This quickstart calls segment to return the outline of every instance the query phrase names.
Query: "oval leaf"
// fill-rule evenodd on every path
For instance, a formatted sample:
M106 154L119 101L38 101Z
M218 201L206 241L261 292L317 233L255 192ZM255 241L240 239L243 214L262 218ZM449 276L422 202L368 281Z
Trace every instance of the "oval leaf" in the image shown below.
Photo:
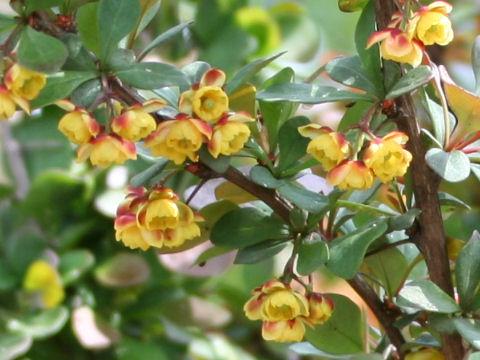
M363 65L358 55L356 56L336 58L327 63L325 69L331 78L336 81L348 86L364 90L369 93L381 96L382 92L378 90L369 78L368 74L364 71Z
M402 76L398 82L394 85L386 95L386 99L392 99L400 96L428 83L433 77L432 71L429 66L421 65L409 71L406 75Z
M188 89L189 84L185 74L172 65L162 63L150 62L143 63L135 64L126 69L115 72L115 75L125 82L137 88L149 90L161 88L167 86L178 86L182 89Z
M426 155L426 160L430 168L432 169L445 180L451 182L459 182L464 180L470 175L470 161L467 155L461 151L457 150L453 150L452 152L447 152L441 149L433 148L428 151Z
M3 334L0 338L0 359L5 360L14 359L26 353L30 348L33 342L31 337L19 334L9 333Z
M276 189L283 185L283 181L276 179L270 171L266 167L262 166L254 166L250 171L250 178L256 183L264 187L272 189Z
M8 321L7 326L9 330L26 336L30 336L37 339L45 338L53 335L59 332L63 327L67 321L69 316L69 312L67 308L63 306L61 306L54 309L44 311L38 314L26 316Z
M74 250L65 254L60 257L59 270L63 284L66 285L70 284L81 277L83 274L91 268L95 261L93 254L87 250Z
M304 188L290 183L287 183L278 189L279 194L300 208L312 213L318 213L325 209L330 203L327 197L323 195L313 192Z
M327 262L329 257L329 250L327 244L323 240L317 233L313 233L306 237L308 238L303 239L298 251L297 272L301 275L308 275L315 271L319 267Z
M285 241L266 241L264 242L243 248L238 251L234 261L235 264L254 264L267 259L275 255L285 248L289 243Z
M459 254L456 262L455 275L457 283L457 287L460 297L462 307L467 308L471 302L480 281L480 263L478 260L478 255L480 252L480 234L475 230L471 238L462 249Z

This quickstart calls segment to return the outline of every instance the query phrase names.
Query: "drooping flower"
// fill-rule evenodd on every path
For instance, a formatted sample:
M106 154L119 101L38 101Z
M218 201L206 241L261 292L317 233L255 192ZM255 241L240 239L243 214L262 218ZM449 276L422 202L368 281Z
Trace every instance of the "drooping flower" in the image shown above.
M266 340L270 340L280 342L298 342L302 340L305 334L305 327L303 321L297 318L289 320L284 320L275 322L271 322L265 321L262 326L262 337Z
M46 85L46 78L45 74L35 71L26 68L15 62L5 73L4 82L7 88L16 96L29 100L36 98L41 90Z
M227 95L222 88L225 82L226 77L224 72L216 68L212 68L204 73L199 83L194 85L190 90L188 90L181 94L179 102L179 111L183 113L198 117L200 119L212 124L215 124L223 115L229 111L229 100Z
M99 134L100 130L100 126L93 116L87 111L81 108L76 108L75 110L67 113L60 120L58 126L59 131L63 133L71 142L82 145L88 143L91 139Z
M111 125L113 133L114 132L123 138L129 141L135 142L146 137L156 129L156 123L154 117L148 113L157 110L165 106L165 102L158 99L152 99L143 104L137 104L123 110L120 115L113 118Z
M11 117L14 113L17 105L28 114L30 112L30 108L28 100L17 96L7 89L4 85L0 85L0 120L5 120Z
M326 178L329 185L336 186L342 190L365 190L373 186L374 178L371 170L362 161L347 159L342 162L334 168L327 174Z
M325 170L329 171L337 165L343 160L344 160L351 150L350 144L343 134L338 133L327 127L322 126L318 124L309 124L298 128L299 133L303 136L308 137L312 139L307 146L307 153L311 154L314 158L320 162Z
M363 159L366 166L373 170L374 174L384 183L393 180L394 177L403 176L406 172L412 159L412 156L410 152L404 149L404 146L408 140L408 136L402 132L392 131L383 137L373 139L366 150Z
M309 308L309 316L305 319L307 323L313 325L317 324L321 324L325 322L330 318L333 313L334 309L334 304L332 300L328 296L317 293L308 293L307 297Z
M395 61L401 63L408 63L415 67L421 64L423 56L423 45L415 38L411 39L407 33L397 28L392 28L388 27L371 35L367 43L367 49L376 43L380 41L380 48L382 56L385 59Z
M415 36L425 45L431 45L435 44L442 45L446 45L452 41L454 36L450 20L448 15L452 10L452 5L445 1L435 1L426 6L421 7L414 15L409 22L407 31L408 31L411 37Z
M134 160L137 158L135 145L132 143L122 139L114 134L101 134L79 148L77 154L77 162L84 162L88 157L92 165L104 167L114 164L121 164L130 159Z
M23 288L30 293L38 293L40 296L41 306L45 308L54 308L62 302L65 296L65 293L58 273L54 267L47 262L42 260L38 260L29 265L23 283Z
M156 156L162 156L168 158L177 164L181 164L188 158L193 161L198 161L198 151L204 141L210 140L212 133L211 127L203 121L196 119L184 114L179 114L175 119L162 122L158 125L157 130L146 138L145 142L145 146L151 149L152 154Z
M231 155L240 151L249 138L251 132L246 122L251 122L255 120L247 113L239 112L232 115L224 115L221 120L216 123L213 129L213 134L208 146L208 150L215 159L221 154L224 155Z

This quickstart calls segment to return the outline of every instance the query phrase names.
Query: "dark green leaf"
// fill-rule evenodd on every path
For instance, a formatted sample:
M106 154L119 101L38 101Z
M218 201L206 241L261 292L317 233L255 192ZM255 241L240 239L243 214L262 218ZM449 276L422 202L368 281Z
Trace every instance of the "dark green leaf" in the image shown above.
M248 64L236 72L236 73L228 82L226 89L227 94L231 94L237 90L252 77L271 62L285 53L279 53L279 54L266 58L258 59Z
M40 9L44 9L52 7L57 6L63 3L64 0L27 0L25 1L26 9L25 11L27 15L28 14L32 13L32 12Z
M434 312L443 313L453 313L459 311L460 308L453 299L436 285L436 284L429 280L415 280L407 283L400 292L397 298L397 304L401 306L412 307L418 309Z
M285 248L289 243L285 241L271 241L269 240L267 241L250 246L240 249L239 250L235 258L234 264L254 264L269 258L275 255Z
M196 83L200 82L202 76L205 72L211 68L210 64L207 63L202 61L198 61L191 63L182 68L182 70L185 74L187 77L189 84L192 85Z
M262 242L271 239L278 239L286 237L289 233L288 228L281 220L273 216L269 216L259 210L252 208L241 208L230 212L221 217L211 231L211 241L218 246L228 248L242 248Z
M384 83L382 74L381 59L379 51L379 46L376 44L370 48L366 49L367 42L371 34L377 31L376 26L376 14L374 1L370 1L364 9L358 21L355 32L355 43L356 49L360 57L366 71L377 89L384 89Z
M361 310L351 300L344 296L335 294L328 294L335 304L335 309L331 318L323 324L316 325L314 329L307 328L306 339L317 348L330 354L351 354L363 351L363 324Z
M445 180L449 182L459 182L464 180L470 175L470 161L467 155L463 152L459 150L454 150L450 152L447 152L441 149L433 148L426 153L426 160L430 168L432 169Z
M232 249L223 248L215 246L204 251L197 259L193 265L197 265L206 263L209 260L214 258L225 254L229 252L232 252Z
M312 233L303 238L298 250L298 254L297 265L296 269L299 274L304 276L309 275L317 269L328 261L329 255L329 250L327 245L318 233Z
M119 70L128 69L137 62L134 51L130 49L117 48L113 50L106 61L108 69L116 71Z
M6 263L2 260L0 258L0 292L3 292L11 290L16 285L19 280L19 279Z
M307 147L310 140L307 138L302 136L298 131L298 127L311 123L309 119L303 116L299 116L290 119L281 127L278 134L278 138L280 151L280 156L278 166L278 172L286 169L293 165L296 161L305 156Z
M8 16L4 14L0 14L0 33L4 31L8 30L12 28L20 22L16 19L10 16Z
M167 86L179 86L182 91L189 87L189 83L184 73L173 66L166 63L148 62L133 65L126 69L120 70L115 72L115 75L125 82L139 89L146 89L148 90L161 88Z
M475 93L480 96L480 35L475 38L474 44L472 50L472 66L474 73L476 82L475 89Z
M183 31L186 28L193 24L193 20L188 22L185 22L177 25L160 34L146 46L138 56L139 61L143 59L149 52L162 43Z
M11 331L30 337L30 336L36 339L42 339L53 335L59 332L67 322L69 317L69 312L67 308L63 306L60 306L50 310L45 310L40 313L26 315L19 318L12 319L7 322L7 328Z
M325 69L331 78L336 81L348 86L364 90L369 93L379 96L382 96L382 91L378 90L369 78L368 74L365 70L359 56L353 56L349 57L342 57L333 59L327 63Z
M469 241L463 247L458 256L455 271L455 275L457 283L457 287L461 302L463 308L468 309L477 288L480 282L480 263L478 260L478 255L480 252L480 236L478 232L474 231Z
M72 70L76 71L80 70L89 71L97 71L92 55L87 51L83 43L78 35L69 33L61 37L62 42L64 43L67 48L69 55L63 67L63 70Z
M321 86L312 84L298 83L285 83L281 84L276 84L257 93L257 99L267 101L287 101L311 104L318 104L327 102L342 101L367 101L374 102L375 98L367 94L361 94L339 89L329 86Z
M371 272L377 279L381 281L386 292L391 297L395 296L397 288L402 284L403 278L407 270L408 263L404 255L396 248L392 248L380 252L367 257L365 262Z
M31 230L23 230L13 234L7 239L5 253L9 268L14 271L16 275L23 277L26 270L30 263L39 258L46 247L46 242L40 235Z
M480 324L477 320L461 318L458 318L453 320L455 327L462 337L468 341L475 349L480 349Z
M98 76L97 72L85 71L64 71L48 77L47 83L40 93L38 97L31 102L31 106L34 108L39 108L51 104L60 99L66 98L79 86L85 82Z
M291 183L286 183L278 189L279 194L300 208L312 213L318 213L322 211L330 205L328 198L324 195L313 192L302 187Z
M140 15L140 5L139 0L124 0L120 1L116 0L101 0L99 4L98 13L98 24L100 51L101 59L106 60L115 48L117 48L119 41L131 31L135 26Z
M120 343L115 347L116 359L121 360L144 360L148 359L163 360L167 360L171 359L167 352L168 346L161 346L159 343L151 341L144 341L146 340L139 341L128 337L124 337Z
M95 259L93 255L90 251L86 250L77 249L61 255L60 257L59 270L63 285L67 286L77 280L87 271L94 265Z
M99 25L98 16L99 16L98 12L99 4L98 2L92 2L84 5L79 8L77 16L77 28L81 38L86 48L93 52L98 56L100 55Z
M402 347L403 351L420 346L423 347L428 347L441 348L441 344L440 343L433 335L429 334L423 334L409 342L404 344Z
M86 81L75 89L70 96L70 100L76 105L80 107L88 108L98 100L103 94L103 87L99 78Z
M30 27L26 27L22 32L20 39L20 44L18 50L18 57L21 64L30 69L45 73L52 73L58 71L65 61L67 59L68 53L67 49L63 42L53 37L37 31Z
M371 108L372 104L371 102L362 101L358 101L352 106L347 108L339 124L338 129L340 131L344 131L348 129L351 125L356 124L361 120L368 109Z
M457 208L459 208L467 210L471 210L471 207L467 204L458 198L452 195L445 192L438 192L438 196L440 203L440 205L445 206L449 206Z
M432 100L426 95L425 102L425 106L430 116L432 123L433 127L433 131L435 138L440 144L444 144L445 138L445 123L443 110L441 105ZM450 130L454 128L456 121L454 115L449 111Z
M384 234L387 230L388 227L385 221L379 221L367 225L354 231L354 232L344 235L334 240L329 244L330 250L330 257L327 266L330 270L338 276L349 279L355 276L363 260L365 254L370 244Z
M250 171L250 177L252 181L264 187L272 189L276 189L283 185L284 182L275 178L271 172L266 167L257 165L253 167Z
M389 224L390 230L399 230L406 229L412 226L417 216L421 213L420 209L413 208L407 211L407 212L400 215L389 218Z
M429 66L422 65L410 70L406 75L402 76L398 82L389 90L386 96L386 99L391 99L396 98L402 95L410 92L426 84L433 78L433 74Z
M31 337L11 332L4 334L0 337L0 352L2 360L8 360L17 358L26 353L30 348L33 342Z
M225 172L229 168L230 164L230 157L228 156L220 155L215 159L206 148L207 147L202 147L199 152L199 156L201 161L210 168L216 172L221 174Z
M165 167L169 163L169 159L160 159L153 164L145 170L137 174L130 180L130 184L134 187L145 186L149 181L160 173Z

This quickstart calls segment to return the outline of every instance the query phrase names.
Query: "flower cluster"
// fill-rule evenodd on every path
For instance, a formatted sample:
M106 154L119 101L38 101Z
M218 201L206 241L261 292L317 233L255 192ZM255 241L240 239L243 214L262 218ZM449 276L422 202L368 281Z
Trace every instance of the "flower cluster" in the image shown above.
M150 246L159 248L164 247L171 248L181 246L184 242L200 235L200 229L197 223L204 220L201 216L193 213L192 209L187 205L179 200L177 195L169 188L156 188L150 191L142 188L130 188L130 192L122 204L118 207L114 227L116 232L115 236L117 241L122 241L128 248L147 250Z
M18 105L21 109L28 113L30 112L30 107L29 100L35 99L46 83L46 76L42 73L28 69L15 62L7 70L3 79L3 84L0 84L0 120L5 120L11 117L15 111Z
M412 14L405 14L398 12L393 15L391 21L386 28L380 31L373 33L367 43L367 48L371 47L374 43L380 42L380 47L383 58L403 63L408 63L415 67L422 62L424 46L436 44L441 45L446 45L453 40L453 33L450 20L448 16L452 9L452 5L445 1L440 0L433 2L427 6L423 6L417 11Z
M331 299L324 295L317 293L310 293L306 296L290 288L290 286L277 280L273 280L253 290L253 297L245 304L244 309L246 316L251 320L263 320L262 335L265 340L271 340L280 342L301 341L305 333L305 324L312 326L326 322L333 313L334 305Z
M136 159L136 148L134 143L146 137L156 129L157 125L153 116L149 114L165 106L165 102L158 99L152 99L142 104L138 104L125 108L116 102L115 116L110 121L111 132L107 133L104 127L99 124L92 114L85 109L76 106L68 100L58 101L57 105L68 111L59 121L58 128L71 142L80 145L77 154L77 161L82 162L89 158L92 165L105 167L114 164L121 164L130 159Z
M212 156L216 158L220 155L231 155L240 151L250 136L250 130L247 123L255 120L248 113L244 112L233 113L229 111L229 99L223 88L225 81L225 74L220 70L213 68L204 73L199 83L194 85L188 90L182 93L179 100L179 113L175 118L161 123L153 134L148 136L145 142L145 146L151 149L153 155L166 157L178 164L182 164L187 158L193 161L198 161L198 153L203 143L208 143L208 150Z
M40 296L34 300L38 300L40 308L54 308L63 301L65 294L59 275L55 268L47 262L42 260L34 261L28 268L23 283L23 288L29 293Z
M412 158L411 153L403 148L408 140L408 136L401 132L393 131L381 138L375 138L371 140L363 155L363 160L357 160L348 158L352 148L345 136L319 124L310 124L298 128L301 135L312 139L307 146L307 152L320 162L324 169L328 172L326 178L329 184L338 186L341 190L348 190L353 189L362 190L370 188L373 184L376 176L385 183L396 177L404 175L408 168Z

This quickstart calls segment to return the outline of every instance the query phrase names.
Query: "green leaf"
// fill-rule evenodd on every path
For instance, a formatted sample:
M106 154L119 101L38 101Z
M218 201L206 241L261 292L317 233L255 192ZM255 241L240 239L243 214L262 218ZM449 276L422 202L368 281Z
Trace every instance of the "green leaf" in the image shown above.
M100 55L99 25L98 16L99 18L99 2L93 2L92 3L88 3L80 7L77 14L77 28L81 38L86 48L94 53L98 56Z
M329 257L329 251L328 247L326 243L318 233L312 233L303 238L298 250L298 254L297 265L296 269L299 274L304 276L309 275L312 273L322 265L323 265L328 261Z
M66 253L60 256L59 271L62 281L63 285L67 286L77 280L94 265L95 259L93 255L90 251L86 250L77 249Z
M386 99L391 99L396 98L402 95L410 92L428 83L433 77L432 71L429 66L423 65L417 67L410 70L406 75L402 76L398 82L389 90L386 96Z
M367 257L364 261L373 275L379 280L380 280L387 294L391 297L395 296L396 290L402 283L404 275L407 271L408 263L404 255L396 248L392 248L380 252Z
M430 116L432 123L433 127L433 131L435 138L440 144L444 144L445 140L445 123L443 110L441 105L431 99L426 95L425 102L425 106ZM454 129L456 121L455 118L451 112L449 112L450 129Z
M229 252L232 252L232 249L229 249L215 246L210 248L209 248L202 253L197 259L193 265L197 265L206 263L209 260L214 258L225 254Z
M267 241L243 248L238 250L234 263L237 264L254 264L269 258L275 255L285 248L289 243L283 240L279 241L273 241L267 240Z
M18 24L19 22L17 19L10 16L8 16L4 14L0 14L0 33L1 33L12 28Z
M327 263L327 267L336 275L346 279L349 279L355 276L363 260L365 254L370 244L384 234L387 230L388 227L385 221L378 221L357 229L353 232L337 238L329 243L330 251L330 257Z
M92 56L85 47L79 35L70 33L67 33L60 38L67 48L69 55L62 69L65 70L72 70L76 71L80 70L85 71L97 71L97 67L96 67Z
M433 312L444 313L453 313L461 310L460 308L452 298L436 285L436 284L429 280L415 280L407 283L400 292L397 298L397 304L401 306L410 307Z
M22 32L20 39L20 44L18 50L18 57L21 64L30 69L45 73L52 73L58 71L68 57L68 52L66 47L63 42L53 37L37 31L30 27L26 27Z
M410 228L414 222L417 216L421 213L420 209L413 208L402 214L401 215L395 216L389 218L389 226L390 230L400 230Z
M275 178L271 172L266 167L257 165L251 168L249 175L252 181L264 187L272 189L276 189L280 187L284 184L284 181Z
M111 53L106 61L106 66L104 67L114 71L126 69L130 68L132 65L136 64L137 60L134 51L130 49L116 48Z
M318 104L327 102L342 101L367 101L374 102L375 98L367 94L361 94L339 89L329 86L321 86L313 84L297 83L284 83L280 84L276 84L257 93L257 99L265 101L287 101L311 104Z
M185 74L187 77L189 84L192 85L196 83L200 82L202 76L205 72L211 68L210 64L207 63L202 61L197 61L189 64L182 68L182 70Z
M366 49L367 42L371 34L377 31L376 26L376 14L374 1L370 1L364 9L358 21L355 31L355 46L366 71L369 75L369 77L377 89L382 90L384 89L383 73L382 70L380 53L378 44L373 45L370 49Z
M379 96L383 96L382 91L377 89L370 79L364 68L359 55L356 56L335 58L327 63L325 69L329 76L334 80L348 86L364 90L369 93Z
M116 359L121 360L144 360L148 359L163 360L167 360L171 358L167 352L168 346L162 346L159 342L147 341L143 340L139 341L125 336L119 344L115 347Z
M476 350L480 349L480 324L477 320L461 318L458 318L453 320L455 327L462 337L470 343Z
M341 11L348 12L352 12L359 11L365 8L365 7L369 2L369 0L338 0L338 6Z
M220 218L211 231L211 240L215 245L226 248L243 248L271 239L278 239L286 237L289 233L288 228L281 220L273 216L269 216L255 208L242 208L231 211Z
M9 360L17 358L26 353L30 348L33 342L31 337L15 333L11 333L1 334L0 341L0 360Z
M351 126L358 123L360 118L361 120L365 114L372 106L371 102L362 101L358 101L352 106L347 108L338 126L338 131L345 131Z
M294 343L290 345L288 349L293 352L299 355L309 355L327 359L350 359L350 355L337 355L325 352L316 348L309 342L303 342L299 343Z
M361 310L351 300L344 296L335 294L327 294L333 301L335 305L335 309L331 318L323 324L316 325L314 329L307 328L306 339L317 348L330 354L350 354L362 352L363 348L363 333L362 329L363 325Z
M468 360L480 360L480 352L476 352L474 353L470 353L469 358L468 356Z
M37 314L31 314L12 319L7 322L7 328L11 331L30 337L37 339L41 339L49 337L59 332L67 322L69 317L69 310L64 306L60 306L50 310L45 310Z
M120 1L116 0L101 0L99 4L98 13L98 26L99 34L100 56L102 60L107 60L109 56L116 47L117 49L119 41L131 31L135 26L140 15L140 5L139 0L124 0Z
M43 237L32 230L23 229L20 231L13 234L8 238L7 238L5 251L6 259L11 270L13 270L18 277L23 277L26 270L30 263L39 258L46 247L46 243Z
M296 161L305 156L307 147L310 140L307 138L302 136L298 131L298 127L309 124L310 120L303 116L299 116L289 119L280 129L278 135L278 139L280 151L280 155L278 165L278 171L282 171L295 164Z
M227 84L226 89L227 94L230 94L236 91L252 77L271 62L285 53L280 53L270 57L258 59L248 64L236 72L234 76L229 80Z
M202 162L210 168L216 172L220 174L224 173L229 168L230 164L230 156L219 155L216 159L212 156L206 147L202 147L199 151L199 157Z
M457 283L457 288L460 298L462 308L468 309L474 296L480 282L480 263L478 260L478 255L480 252L480 236L478 232L474 231L469 241L464 246L460 252L457 259L455 271L455 275Z
M480 36L476 36L472 49L472 67L474 74L476 82L475 89L475 93L480 96Z
M64 0L26 0L25 3L26 7L25 10L26 14L29 14L36 10L49 8L52 7L57 6L63 3Z
M279 194L286 199L290 201L294 204L300 208L312 213L318 213L322 211L330 205L330 203L327 197L323 195L306 189L300 186L290 183L286 183L278 189Z
M159 45L165 41L182 32L186 28L192 25L194 21L190 21L181 23L171 28L164 32L159 35L146 46L138 56L139 61L143 59L149 52Z
M445 180L449 182L459 182L465 180L470 174L470 161L467 155L463 152L459 150L454 150L450 152L447 152L441 149L435 148L431 148L425 155L428 166Z
M13 289L14 286L18 283L19 279L10 268L4 261L0 259L0 292L3 292L8 291ZM1 350L0 353L1 355Z
M449 206L466 210L471 210L471 207L466 203L460 199L452 195L445 192L438 192L438 196L439 200L441 206Z
M190 86L186 76L184 73L173 66L168 64L155 62L145 62L143 63L135 64L126 69L123 69L115 72L115 75L125 82L137 88L149 90L161 88L167 86L179 86L181 90L185 90Z
M46 86L41 91L38 97L31 102L32 108L39 108L51 104L60 99L66 98L79 86L85 82L98 76L97 72L85 71L65 71L49 76Z
M159 174L166 166L170 162L167 158L158 160L148 168L132 177L130 181L131 186L135 187L144 186L153 178Z
M103 87L100 78L96 78L87 81L83 83L79 86L72 92L70 96L70 100L76 105L84 108L88 108L95 103L97 99L103 95Z

